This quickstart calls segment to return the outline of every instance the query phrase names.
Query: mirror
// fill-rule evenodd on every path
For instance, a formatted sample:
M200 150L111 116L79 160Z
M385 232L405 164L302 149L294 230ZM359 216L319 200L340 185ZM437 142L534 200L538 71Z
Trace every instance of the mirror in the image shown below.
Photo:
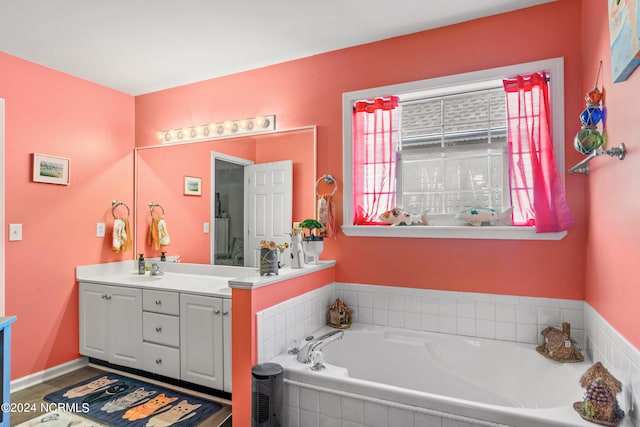
M147 243L148 233L151 222L150 202L160 204L153 211L154 216L160 216L163 211L171 244L163 249L167 256L178 255L181 262L208 264L212 262L212 248L216 248L215 231L218 222L218 233L222 233L220 223L227 222L229 233L226 243L217 242L221 256L232 258L235 254L233 244L238 238L239 222L246 220L246 213L237 211L247 209L236 202L244 198L238 185L231 182L238 174L229 163L250 163L259 164L290 160L292 164L293 189L292 202L292 220L297 221L315 217L316 141L316 127L307 127L256 135L188 143L180 143L136 148L135 163L135 254L144 253L147 258L161 256L161 250L155 250ZM200 178L200 190L186 189L186 178ZM277 243L289 242L288 238L283 237ZM219 264L233 264L221 258ZM216 221L217 217L226 221Z

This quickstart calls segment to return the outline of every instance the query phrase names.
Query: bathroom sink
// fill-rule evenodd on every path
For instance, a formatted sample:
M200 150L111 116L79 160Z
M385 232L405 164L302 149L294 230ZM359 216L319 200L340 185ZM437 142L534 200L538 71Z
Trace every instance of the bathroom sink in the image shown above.
M225 287L218 289L218 293L231 295L231 288L229 287Z

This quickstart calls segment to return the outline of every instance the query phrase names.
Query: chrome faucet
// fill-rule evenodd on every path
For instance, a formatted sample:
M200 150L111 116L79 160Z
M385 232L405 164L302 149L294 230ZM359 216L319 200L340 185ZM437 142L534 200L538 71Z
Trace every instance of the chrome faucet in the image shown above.
M314 339L306 343L303 348L300 349L297 354L297 360L302 363L308 363L311 359L311 355L315 350L320 350L333 341L342 339L345 331L339 330L327 333L316 339Z
M160 267L158 263L154 262L151 265L151 275L154 276L158 276L163 274L160 269Z

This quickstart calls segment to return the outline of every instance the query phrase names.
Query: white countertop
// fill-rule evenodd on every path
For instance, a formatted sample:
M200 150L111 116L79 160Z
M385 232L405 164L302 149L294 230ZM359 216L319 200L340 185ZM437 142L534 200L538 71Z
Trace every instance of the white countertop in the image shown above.
M227 298L231 298L231 288L248 289L253 289L274 284L289 279L335 266L335 261L321 261L317 264L306 264L303 269L281 268L278 275L266 276L260 276L258 268L163 262L159 262L162 275L154 276L148 272L143 275L137 274L137 261L131 260L126 261L82 266L76 266L76 281L83 282L117 285L216 296Z

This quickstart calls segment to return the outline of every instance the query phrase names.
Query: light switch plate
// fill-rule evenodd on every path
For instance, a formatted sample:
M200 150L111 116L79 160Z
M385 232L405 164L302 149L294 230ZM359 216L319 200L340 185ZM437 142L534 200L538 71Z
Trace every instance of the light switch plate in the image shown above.
M9 224L9 241L21 241L22 239L22 224Z
M209 223L207 222L205 222L203 226L203 231L205 234L209 233Z
M101 222L97 223L96 224L96 237L104 237L105 235L105 223L99 223Z

